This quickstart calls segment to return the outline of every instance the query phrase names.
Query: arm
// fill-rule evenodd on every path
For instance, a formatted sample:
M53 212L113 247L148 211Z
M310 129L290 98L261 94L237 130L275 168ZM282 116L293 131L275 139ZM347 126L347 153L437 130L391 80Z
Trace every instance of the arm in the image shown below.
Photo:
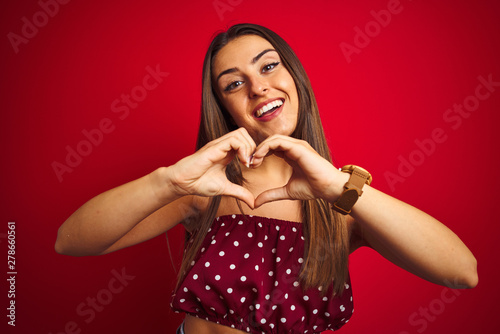
M363 194L353 208L349 222L354 224L354 229L363 241L392 262L420 277L435 283L457 288L474 287L477 283L476 259L465 245L452 231L435 219L421 211L373 188L365 185ZM265 191L256 198L255 205L257 207L267 202L284 199L297 199L306 200L316 198L321 198L331 203L335 202L343 191L343 187L350 175L341 172L315 152L306 142L284 136L272 136L260 144L255 153L252 167L257 169L269 151L281 157L294 168L292 175L286 186Z
M244 128L232 132L209 143L195 153L168 167L163 167L143 177L103 193L91 199L70 216L59 229L55 246L56 252L73 256L98 255L107 253L142 242L163 233L177 224L197 213L196 196L210 197L220 195L233 196L246 202L249 206L253 207L253 195L246 189L227 180L225 173L226 166L237 154L240 160L246 161L255 148L255 144Z
M170 180L168 168L162 167L143 177L105 192L91 199L70 216L59 229L55 246L56 252L67 255L78 256L103 254L147 240L168 230L183 220L183 212L172 205L167 204L176 202L184 207L191 207L192 197L187 196L182 198L174 192Z
M355 224L360 234L367 244L387 259L406 270L436 284L445 285L456 288L471 288L476 286L478 281L476 259L470 251L457 235L437 220L412 206L400 201L373 188L365 185L363 189L363 194L353 208L351 215L355 220ZM348 179L348 175L342 175L339 179Z

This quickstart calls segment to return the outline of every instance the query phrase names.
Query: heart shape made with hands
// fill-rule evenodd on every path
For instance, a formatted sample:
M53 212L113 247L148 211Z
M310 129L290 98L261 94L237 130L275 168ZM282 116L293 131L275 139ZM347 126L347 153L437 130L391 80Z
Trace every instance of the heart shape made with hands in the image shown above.
M271 187L272 182L266 182L269 187L266 189L261 189L261 192L257 195L255 195L251 192L247 188L245 184L241 185L235 185L239 188L237 192L234 196L244 201L250 208L255 209L267 203L280 200L289 199L294 199L289 194L287 190L290 182L291 177L284 186L279 187ZM251 165L245 165L249 168L253 168L258 169L258 167L254 167Z
M243 186L233 184L235 188L232 188L233 196L242 200L253 209L257 208L266 203L285 199L294 200L308 200L316 198L328 198L331 196L332 180L336 172L341 173L331 163L319 155L307 142L284 136L277 136L265 141L258 146L251 158L247 160L246 164L247 168L258 169L264 161L275 155L292 168L292 172L290 177L285 185L264 190L256 197L247 189ZM282 163L276 161L277 167L280 171L284 169L278 165Z

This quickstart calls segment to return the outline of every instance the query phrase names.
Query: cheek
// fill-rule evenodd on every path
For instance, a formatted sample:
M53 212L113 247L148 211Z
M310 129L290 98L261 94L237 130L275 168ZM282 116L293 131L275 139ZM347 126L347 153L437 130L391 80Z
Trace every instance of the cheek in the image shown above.
M288 74L288 76L284 78L283 79L281 85L282 83L282 88L284 91L288 93L292 107L298 112L298 95L296 86L294 81L292 77Z
M239 126L242 126L241 122L243 117L242 116L243 112L241 109L241 100L240 102L236 101L232 99L228 101L225 101L224 106L226 109L228 113L232 118L234 122L235 123Z
M287 92L291 99L292 99L291 103L297 103L297 99L296 97L298 96L296 86L294 81L291 75L286 71L285 70L281 76L280 75L279 82L280 88Z

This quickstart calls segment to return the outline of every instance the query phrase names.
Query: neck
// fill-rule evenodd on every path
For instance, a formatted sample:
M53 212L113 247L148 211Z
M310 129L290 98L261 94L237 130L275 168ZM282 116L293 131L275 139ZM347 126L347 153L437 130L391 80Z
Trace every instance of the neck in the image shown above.
M274 155L268 155L264 160L261 165L257 168L251 168L249 169L242 165L242 172L244 177L250 185L256 183L258 184L263 183L270 185L271 184L286 184L291 175L292 171L292 167L283 159Z

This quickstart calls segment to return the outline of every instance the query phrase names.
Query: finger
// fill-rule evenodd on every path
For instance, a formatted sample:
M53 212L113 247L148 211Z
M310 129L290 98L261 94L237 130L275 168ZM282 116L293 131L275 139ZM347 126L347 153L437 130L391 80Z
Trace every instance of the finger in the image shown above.
M247 189L241 186L237 185L233 183L230 183L226 188L223 194L229 196L234 197L243 201L252 209L254 209L255 205L255 199L252 193Z
M215 146L220 148L226 153L229 151L234 150L238 156L240 161L245 164L249 165L252 155L256 147L256 144L248 133L246 129L240 128L220 138L215 144Z
M268 154L273 151L278 151L287 152L292 150L303 149L305 142L286 136L279 136L275 135L267 139L258 146L255 151L254 155L260 158Z
M246 150L244 151L238 152L238 156L239 156L241 162L245 164L248 168L250 164L252 159L253 154L256 148L256 145L252 137L251 137L246 129L242 127L238 129L236 134L246 145Z
M255 200L255 208L257 208L266 203L275 201L288 199L292 199L289 195L284 186L279 188L276 188L267 190L258 195L256 199Z
M234 135L216 143L214 146L208 148L205 153L207 154L207 158L214 163L219 162L229 163L234 157L237 154L240 159L245 163L249 162L249 153L245 153L251 150L246 142L240 137Z
M272 154L282 158L288 158L294 161L298 160L305 152L305 146L299 141L290 137L284 136L273 136L272 138L268 138L257 147L253 159L253 166L258 167L262 163L264 159L267 155Z

